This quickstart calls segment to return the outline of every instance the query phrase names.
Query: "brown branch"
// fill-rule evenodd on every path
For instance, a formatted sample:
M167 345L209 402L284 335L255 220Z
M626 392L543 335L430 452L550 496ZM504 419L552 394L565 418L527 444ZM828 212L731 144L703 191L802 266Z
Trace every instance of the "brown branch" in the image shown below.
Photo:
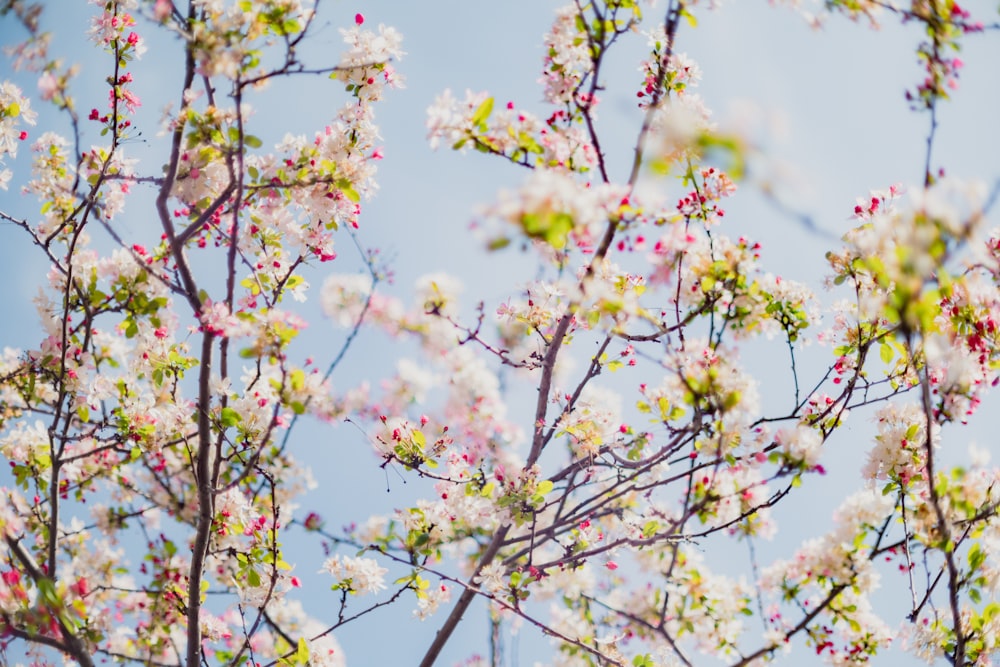
M420 663L420 667L431 667L435 662L454 631L462 619L465 612L477 594L477 590L471 584L479 575L483 568L494 560L512 524L506 524L495 533L492 539L469 580L470 584L463 584L465 588L457 603L438 632Z
M47 642L39 635L32 635L32 640L57 648L74 659L83 667L95 667L94 663L87 648L81 640L66 623L60 610L49 608L49 612L57 622L64 640L63 642L53 639ZM54 584L53 580L42 571L35 562L30 553L21 545L20 541L6 536L5 541L17 559L22 565L36 585L44 580ZM9 631L13 629L9 624L5 630ZM55 535L49 539L55 540ZM41 603L46 604L44 598Z
M199 372L198 426L198 444L194 473L198 499L198 517L194 541L192 546L188 585L187 624L187 667L198 667L201 656L201 633L200 628L201 586L214 515L214 491L211 474L214 449L211 445L211 423L209 414L212 397L210 383L214 335L206 331L203 335Z
M926 456L927 484L930 503L935 515L939 538L940 548L944 556L948 577L948 595L955 639L954 651L950 658L953 664L959 667L965 665L966 650L965 646L966 638L963 629L959 596L959 591L961 584L959 571L954 558L954 544L950 526L944 512L936 486L934 468L934 456L931 427L935 425L928 372L926 367L920 378L923 410L925 414L925 433L924 447ZM912 337L907 334L908 346Z

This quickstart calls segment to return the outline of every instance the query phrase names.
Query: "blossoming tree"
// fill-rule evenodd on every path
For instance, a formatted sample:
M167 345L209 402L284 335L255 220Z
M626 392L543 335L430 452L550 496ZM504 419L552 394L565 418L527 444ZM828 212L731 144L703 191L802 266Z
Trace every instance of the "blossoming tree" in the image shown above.
M106 55L106 91L74 90L75 69L59 60L40 5L8 0L1 5L11 65L38 82L34 97L10 81L0 83L0 185L30 197L41 207L29 217L0 209L0 217L52 265L36 305L42 326L35 346L4 350L0 373L0 451L10 465L0 499L0 653L26 654L41 664L346 664L334 634L393 605L410 605L429 630L421 666L434 664L472 604L486 605L495 628L520 623L553 639L552 662L561 665L694 665L710 654L731 665L766 665L798 646L834 664L864 663L888 646L898 623L914 655L964 666L992 664L1000 635L1000 475L982 456L948 469L941 450L963 444L961 428L1000 377L1000 236L986 228L996 189L947 180L933 158L939 109L956 85L964 39L988 39L996 28L951 0L826 0L825 11L871 22L896 19L921 26L924 78L905 96L929 121L922 181L873 193L854 206L855 227L827 255L835 298L824 330L820 303L805 284L766 272L754 241L732 233L723 208L755 155L746 138L715 126L697 93L700 69L680 48L708 9L693 0L573 2L555 12L542 65L543 114L495 101L489 92L442 93L427 112L430 142L508 162L525 172L521 187L500 193L483 215L493 252L529 252L538 262L533 279L512 285L507 299L462 310L454 280L436 273L420 282L410 305L385 291L386 269L364 246L363 201L374 193L379 147L373 109L399 80L400 36L392 27L369 28L361 15L342 33L347 49L335 63L309 63L301 54L323 19L299 0L99 0L89 36ZM806 535L786 560L751 564L741 579L713 571L701 547L755 541L775 534L774 506L803 501L849 411L870 413L878 425L860 478L843 481L844 500L826 534ZM296 509L311 476L299 461L313 444L294 437L301 417L359 426L358 447L375 447L370 462L414 481L425 496L387 516L367 516L363 507ZM326 127L265 147L248 106L270 82L326 75L345 100ZM157 163L131 161L124 150L149 121L134 88L153 32L171 35L181 85L171 91ZM422 351L373 391L364 378L330 378L370 328ZM612 173L596 114L602 97L621 92L642 108L626 173ZM769 414L739 351L760 337L789 355L787 410ZM317 364L300 343L304 301L314 272L326 276L318 295L325 313L346 332L344 346ZM301 573L283 543L291 530L307 534L328 557L320 574ZM609 53L636 42L647 47L634 81L606 81ZM339 273L336 248L346 240L359 248L368 273ZM898 600L872 605L882 566L900 579ZM303 583L326 587L326 617L305 614ZM817 376L796 369L806 340L829 362ZM466 664L501 664L495 641L483 636L484 654ZM50 105L53 127L34 129L39 105ZM14 160L29 146L30 171Z

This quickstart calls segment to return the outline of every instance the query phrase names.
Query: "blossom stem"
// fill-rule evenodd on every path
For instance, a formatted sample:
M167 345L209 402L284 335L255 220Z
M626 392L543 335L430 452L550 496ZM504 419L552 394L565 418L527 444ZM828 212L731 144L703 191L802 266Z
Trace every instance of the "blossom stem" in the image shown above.
M201 585L213 519L214 497L210 472L212 455L215 450L211 445L211 426L209 418L211 395L210 381L214 335L207 331L203 334L199 373L198 428L195 478L198 500L198 516L189 572L187 618L187 667L198 667L201 660L201 633L200 629Z
M463 618L465 612L478 593L473 586L467 586L446 620L437 633L434 640L420 663L420 667L431 667L435 662L454 631ZM506 524L496 532L479 562L469 581L473 582L485 566L493 562L510 529L510 524Z

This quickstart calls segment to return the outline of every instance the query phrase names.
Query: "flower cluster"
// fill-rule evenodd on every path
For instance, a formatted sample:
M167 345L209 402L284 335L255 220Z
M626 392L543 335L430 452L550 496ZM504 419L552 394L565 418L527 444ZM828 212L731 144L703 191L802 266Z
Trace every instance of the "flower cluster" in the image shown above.
M872 534L877 541L879 527L892 510L892 500L873 490L859 492L848 498L835 515L835 526L831 533L804 543L791 560L776 562L762 573L762 585L781 599L812 609L822 609L824 619L811 621L809 633L817 654L824 655L835 664L866 660L891 642L892 631L873 611L870 597L879 585L879 576L872 563ZM787 621L777 612L771 616L776 624L776 640L781 641L782 634L790 631Z
M438 96L428 111L427 127L432 148L438 147L442 141L459 150L474 149L481 152L501 155L513 162L523 166L586 173L597 164L598 156L588 131L563 111L557 111L544 121L531 112L516 108L513 102L496 111L494 98L483 92L466 91L465 99L459 102L448 89Z
M24 96L19 88L10 82L5 81L0 84L0 167L3 167L3 156L8 155L16 157L19 143L28 137L27 132L18 126L23 122L34 126L36 115L30 106L30 100ZM0 188L7 190L9 181L12 177L12 172L5 168L0 170Z
M381 590L385 589L384 576L388 570L379 566L376 561L369 558L353 558L336 555L325 561L321 570L328 573L338 582L334 587L353 593L375 593Z
M394 28L380 25L377 34L361 28L362 21L358 21L356 26L341 31L349 50L343 54L337 75L338 79L346 83L348 92L353 93L360 101L373 102L380 100L386 87L402 87L403 78L395 71L391 61L400 59L405 54L401 49L402 37Z
M249 73L260 64L263 40L274 36L289 37L299 35L312 19L312 11L304 8L299 0L274 0L248 4L221 0L195 0L201 16L191 26L190 44L198 66L198 72L204 76L234 79ZM167 20L170 14L158 2L154 12L159 20Z
M598 241L608 220L617 210L625 193L619 188L611 185L588 187L567 174L549 170L535 170L517 191L501 193L499 202L485 211L486 215L504 220L518 227L526 237L542 241L557 250L564 249L571 240L582 250L592 250Z
M935 448L940 446L940 433L935 424L928 444L927 422L923 409L913 404L896 405L890 404L880 409L876 414L878 433L875 438L875 445L870 451L863 473L866 478L876 480L892 480L904 488L915 481L927 483L926 464L929 444Z
M591 73L593 67L592 46L588 35L581 25L580 11L576 5L568 5L557 10L553 26L545 36L544 44L546 52L542 80L544 84L546 102L557 105L566 105L576 100L583 82Z

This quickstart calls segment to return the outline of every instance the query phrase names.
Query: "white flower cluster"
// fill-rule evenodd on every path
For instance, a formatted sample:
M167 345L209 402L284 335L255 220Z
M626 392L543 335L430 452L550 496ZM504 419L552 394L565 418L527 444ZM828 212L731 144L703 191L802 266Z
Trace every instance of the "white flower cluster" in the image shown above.
M7 428L0 439L0 452L6 460L15 463L48 468L50 441L49 435L41 420L37 420L33 423L18 422L11 428Z
M541 240L556 249L563 249L570 237L582 248L593 248L601 236L612 212L617 210L625 193L620 187L608 184L591 186L580 182L567 173L550 170L534 170L516 191L503 190L500 194L499 201L484 211L485 215L506 221L522 229L528 237Z
M879 480L891 479L905 486L915 481L926 482L927 438L927 418L922 408L914 403L899 404L889 403L879 409L875 416L878 431L862 472L866 479ZM934 450L940 446L940 429L935 422L931 440Z
M192 207L202 200L215 200L230 183L230 171L222 152L224 147L219 143L206 140L207 137L188 147L180 153L177 173L171 194L176 198ZM187 112L188 127L194 132L202 134L221 134L226 128L236 126L238 119L236 108L211 106L199 113L190 108Z
M495 560L482 568L480 572L473 580L482 589L491 595L496 595L501 593L507 588L508 584L506 580L507 570L501 561Z
M16 157L19 142L26 138L27 133L17 127L23 122L34 126L37 115L30 107L30 100L24 96L19 87L5 80L0 85L0 189L6 190L13 173L8 169L3 168L3 157L9 154L12 158Z
M839 253L831 253L827 256L835 270L841 274L849 272L861 291L860 316L867 320L876 319L886 312L901 310L899 314L911 328L917 324L914 320L920 299L938 271L952 261L958 247L975 235L983 220L982 208L986 192L981 183L963 183L945 178L929 189L913 189L907 206L897 208L892 198L873 196L871 207L860 214L869 221L844 235L848 245ZM891 305L905 300L906 306Z
M195 0L194 4L202 13L203 20L192 22L190 39L198 66L198 73L208 77L221 76L232 79L236 77L252 51L259 48L259 39L294 25L298 30L311 17L311 10L303 8L300 0L272 0L248 3L222 0Z
M924 355L942 414L948 418L964 423L975 411L987 390L996 383L998 376L996 368L1000 352L1000 321L995 315L1000 309L1000 292L996 288L995 269L989 273L979 270L965 272L960 279L953 282L941 303L941 314L935 322L941 332L924 336Z
M333 274L326 278L321 289L320 301L325 315L335 321L339 327L351 327L357 323L373 288L371 276L364 274Z
M436 149L442 141L451 147L463 152L475 147L503 155L515 162L539 168L566 171L585 172L594 167L598 160L597 152L586 129L582 125L559 122L565 112L559 112L546 121L527 111L516 108L512 102L498 110L492 109L493 99L485 92L466 91L465 98L459 102L449 90L445 90L428 109L427 129L430 146Z
M667 166L697 154L697 139L702 135L716 128L710 121L711 114L700 96L689 89L698 85L701 75L699 66L685 54L676 54L667 62L664 84L672 94L661 100L655 112L652 137L655 157ZM654 47L654 59L643 64L641 68L645 75L644 89L640 91L640 106L645 106L651 102L659 67L656 61L662 57L655 48L664 39L655 33L650 40Z
M327 572L338 582L338 586L354 593L375 593L386 588L383 576L388 572L374 560L369 558L342 556L338 554L326 560L320 572Z
M647 34L647 41L651 56L640 64L639 71L644 74L643 88L639 91L640 107L645 109L652 102L656 93L656 85L659 77L663 76L663 84L668 94L681 97L688 93L688 89L695 87L700 83L702 72L696 62L683 53L674 53L667 59L668 42L664 26L661 24Z
M435 613L442 604L447 604L451 599L451 589L442 582L436 586L422 592L418 597L418 607L414 610L413 615L421 621L425 620Z
M775 442L779 444L789 463L801 465L808 470L815 469L818 465L822 453L823 437L819 431L805 423L800 423L793 428L789 429L780 429L775 435Z
M845 653L850 654L851 648L866 652L871 648L888 646L893 633L872 609L870 597L878 587L880 579L870 557L870 548L863 539L872 526L879 526L893 510L895 500L890 496L884 496L876 489L865 489L850 496L834 514L835 525L832 531L824 536L806 541L790 561L776 561L762 572L760 584L763 588L784 599L792 599L801 608L815 608L837 587L844 587L837 598L826 607L816 628L831 628L821 630L821 634L836 633L839 637L838 646L845 646ZM824 619L828 615L845 622L831 623ZM836 654L830 658L836 663Z
M705 492L706 504L703 511L706 525L713 527L725 527L730 534L743 534L772 539L778 530L769 506L765 506L771 494L759 468L745 465L736 465L722 468L705 476L702 481L695 483L707 487L704 491L697 487L698 496Z
M276 154L247 156L247 164L258 183L275 185L251 200L250 217L255 223L241 229L240 245L244 252L254 257L257 270L280 279L274 267L275 262L283 263L285 272L292 251L302 255L314 255L324 262L335 258L333 234L343 224L357 229L362 200L371 197L377 188L375 177L381 153L377 145L379 137L371 104L351 102L338 111L336 119L310 140L303 136L286 135L276 148Z
M436 97L434 102L427 110L427 119L428 137L431 148L436 149L443 140L449 147L456 146L473 133L474 127L472 120L475 111L488 99L489 95L485 91L481 92L466 91L465 99L460 103L454 96L449 88ZM463 150L467 150L468 146L462 145Z
M840 12L846 15L850 20L855 21L863 17L867 20L873 29L878 29L880 25L878 19L886 9L897 12L910 7L910 2L902 3L894 0L889 2L882 0L852 0L848 2L822 2L818 0L772 0L773 4L787 5L797 13L813 28L821 28L834 12Z
M307 615L299 601L283 600L268 607L268 616L274 620L276 625L294 636L300 636L307 640L309 648L309 664L318 667L346 667L346 660L341 647L333 635L328 631L329 627Z
M40 200L48 204L37 227L38 236L47 237L60 230L65 221L76 205L76 199L72 191L76 170L69 158L67 140L52 132L45 132L31 145L34 156L32 173L33 177L25 187L25 192L32 193Z
M97 183L99 178L105 179L96 195L100 198L100 211L108 222L122 212L128 194L132 185L132 177L134 173L134 166L138 160L126 158L121 147L111 155L108 148L95 146L84 155L79 171L88 183Z
M471 456L452 451L447 457L447 479L437 483L434 487L440 499L440 514L449 518L449 525L463 528L468 527L495 531L500 522L494 497L478 493L468 493L466 490L476 472Z
M676 564L666 588L667 601L665 607L667 611L665 622L670 636L679 638L692 635L700 651L710 654L722 655L735 646L741 635L745 632L744 619L751 600L751 589L744 580L736 580L711 572L696 549L679 548L676 558Z
M602 446L613 444L618 436L618 430L622 420L622 399L620 395L607 389L587 384L572 410L564 413L556 426L558 431L567 435L574 457L592 459L599 454Z
M739 356L730 349L714 349L704 340L689 340L683 349L670 352L662 365L668 371L659 387L642 387L648 411L657 408L653 415L665 423L686 416L690 418L697 416L717 421L712 441L700 443L707 456L714 456L739 446L759 408L758 383L735 364Z
M591 55L590 40L587 34L581 31L578 21L581 17L581 10L578 5L570 4L556 10L554 23L544 38L545 53L543 74L540 81L545 85L545 101L560 106L574 102L583 79L592 71L593 63Z
M137 0L90 0L91 4L103 7L103 12L92 17L88 33L92 41L99 46L105 48L117 45L121 49L126 43L130 46L134 55L140 58L147 48L135 32L129 31L135 24L135 18L128 12L137 8Z
M394 71L391 61L401 59L405 52L401 51L402 37L396 29L379 24L377 33L362 29L360 23L352 28L340 30L345 42L351 48L342 56L338 78L348 84L350 90L356 93L361 100L371 102L380 100L385 86L402 87L403 81L401 76Z

